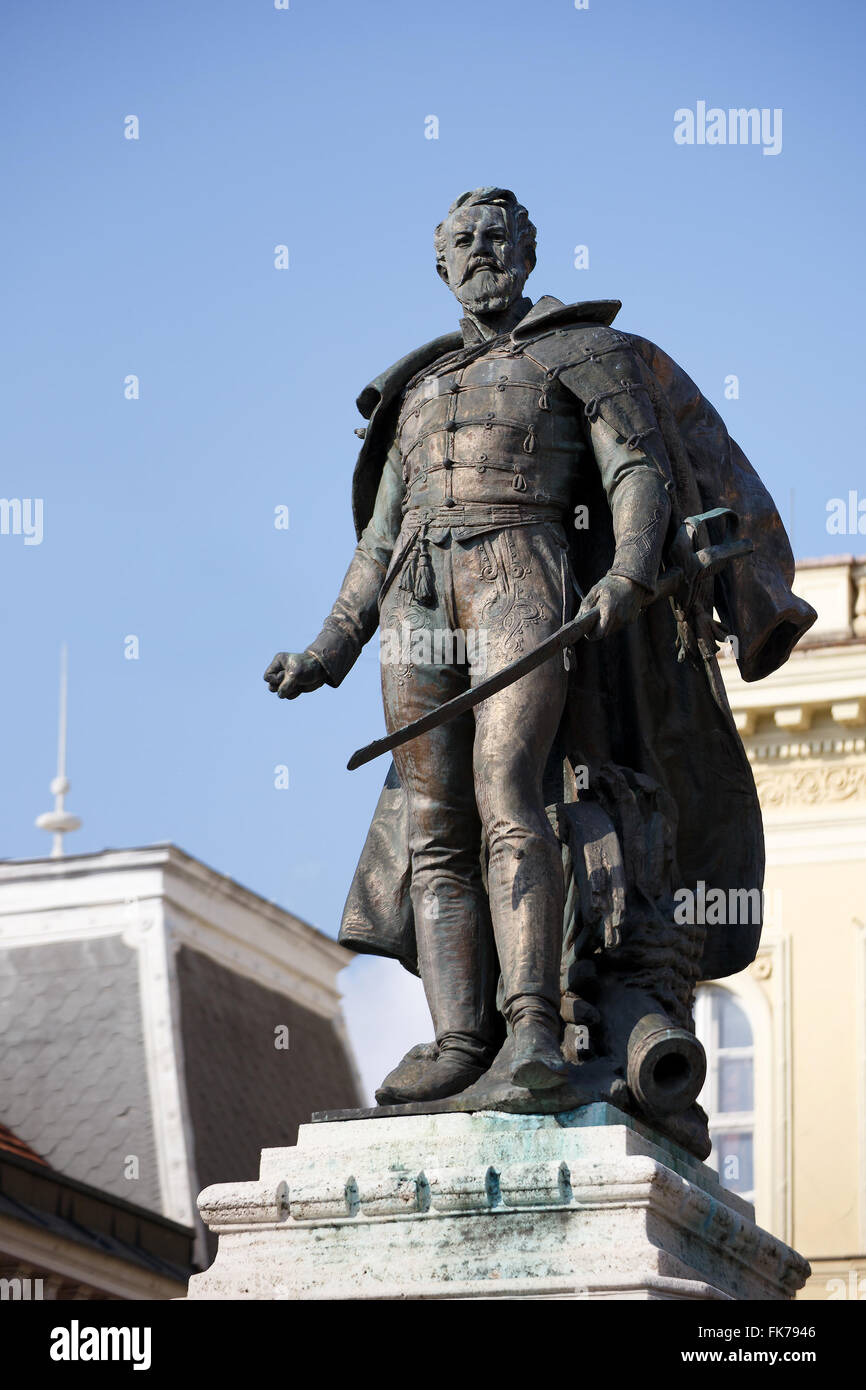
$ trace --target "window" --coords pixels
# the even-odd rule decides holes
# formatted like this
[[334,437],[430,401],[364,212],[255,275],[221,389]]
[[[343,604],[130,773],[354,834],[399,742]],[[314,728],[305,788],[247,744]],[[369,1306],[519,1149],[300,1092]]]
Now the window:
[[753,1203],[755,1194],[755,1161],[754,1038],[748,1015],[731,991],[717,986],[701,986],[697,993],[695,1011],[696,1032],[707,1053],[707,1078],[699,1100],[708,1115],[713,1151],[707,1162],[718,1172],[723,1185]]

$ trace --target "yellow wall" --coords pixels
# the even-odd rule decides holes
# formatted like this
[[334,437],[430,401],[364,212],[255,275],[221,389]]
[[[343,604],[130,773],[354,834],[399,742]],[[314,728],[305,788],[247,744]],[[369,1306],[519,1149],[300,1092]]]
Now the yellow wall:
[[731,704],[755,773],[764,815],[768,867],[765,883],[768,919],[760,955],[750,970],[726,983],[750,1010],[756,1047],[756,1219],[812,1261],[813,1274],[801,1298],[866,1298],[866,843],[866,565],[838,560],[802,565],[794,589],[816,605],[820,618],[809,643],[801,645],[784,668],[765,681],[745,687],[730,662],[723,663]]

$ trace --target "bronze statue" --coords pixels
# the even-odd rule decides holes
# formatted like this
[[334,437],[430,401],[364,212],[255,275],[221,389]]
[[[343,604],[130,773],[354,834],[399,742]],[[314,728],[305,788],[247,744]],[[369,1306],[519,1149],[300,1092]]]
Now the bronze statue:
[[[488,186],[460,196],[434,234],[437,271],[464,308],[459,330],[409,353],[361,392],[358,408],[368,421],[352,487],[358,545],[333,610],[305,652],[277,654],[264,678],[282,699],[341,682],[378,626],[381,630],[383,701],[394,757],[346,905],[340,940],[354,950],[392,956],[423,978],[436,1040],[412,1049],[376,1092],[380,1107],[565,1111],[602,1097],[655,1123],[702,1155],[709,1151],[704,1117],[695,1103],[705,1064],[691,1024],[695,982],[739,971],[755,957],[761,921],[679,920],[677,890],[705,884],[734,894],[763,886],[763,834],[753,779],[726,701],[715,654],[721,638],[731,638],[745,679],[758,679],[781,664],[816,615],[790,591],[794,559],[773,502],[716,413],[680,367],[650,341],[612,328],[619,301],[566,305],[547,295],[534,304],[522,292],[535,262],[535,228],[511,191]],[[429,731],[402,741],[398,730],[423,717]],[[554,651],[530,670],[531,656],[545,640]],[[461,702],[446,720],[435,712],[454,698]],[[567,642],[557,635],[578,616]]]

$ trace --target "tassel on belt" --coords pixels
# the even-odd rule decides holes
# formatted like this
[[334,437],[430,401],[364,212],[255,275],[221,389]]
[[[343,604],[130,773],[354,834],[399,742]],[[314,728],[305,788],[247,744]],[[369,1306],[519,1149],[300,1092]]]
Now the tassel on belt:
[[426,606],[434,606],[436,601],[436,594],[432,562],[429,551],[428,525],[424,524],[421,528],[411,547],[409,555],[403,569],[399,584],[401,590],[411,592],[415,601]]

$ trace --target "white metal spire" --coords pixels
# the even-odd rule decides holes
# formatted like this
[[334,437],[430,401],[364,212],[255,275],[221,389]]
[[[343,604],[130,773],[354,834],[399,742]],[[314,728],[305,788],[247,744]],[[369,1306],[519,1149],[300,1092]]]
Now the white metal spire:
[[52,858],[63,857],[63,836],[81,826],[81,820],[64,809],[64,798],[70,787],[66,774],[67,712],[67,648],[65,642],[61,648],[60,690],[57,776],[50,782],[50,789],[55,798],[54,810],[38,816],[35,823],[37,827],[53,832]]

